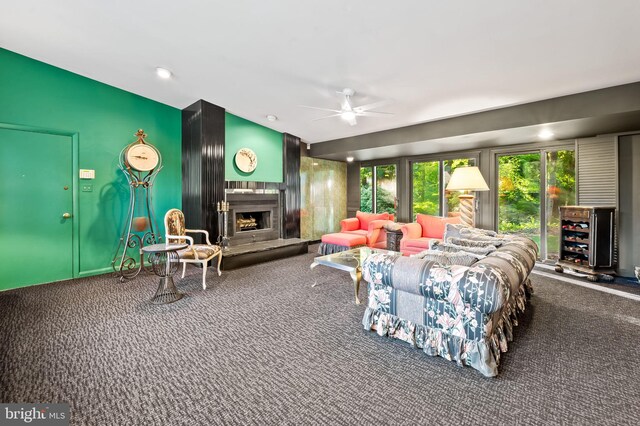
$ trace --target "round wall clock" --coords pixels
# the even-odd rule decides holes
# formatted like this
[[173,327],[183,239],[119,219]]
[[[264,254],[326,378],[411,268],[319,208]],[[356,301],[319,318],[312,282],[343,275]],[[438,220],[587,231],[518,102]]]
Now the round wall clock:
[[251,173],[256,169],[257,165],[257,157],[255,153],[251,149],[247,148],[242,148],[238,150],[235,156],[235,163],[239,170],[246,173]]
[[144,143],[137,144],[134,144],[129,147],[124,154],[126,164],[134,170],[144,172],[153,170],[159,164],[159,153],[154,146]]

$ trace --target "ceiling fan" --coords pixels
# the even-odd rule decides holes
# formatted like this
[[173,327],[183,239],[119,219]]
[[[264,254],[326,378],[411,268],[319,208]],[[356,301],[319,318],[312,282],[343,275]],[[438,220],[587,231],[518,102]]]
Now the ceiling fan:
[[346,121],[352,126],[356,126],[357,122],[356,117],[367,116],[378,116],[393,115],[393,113],[376,111],[371,111],[374,109],[388,103],[388,101],[382,101],[365,105],[357,106],[353,106],[351,98],[355,95],[356,91],[350,88],[346,88],[341,91],[337,91],[336,93],[342,96],[341,109],[332,109],[316,107],[301,105],[301,107],[331,112],[334,113],[329,115],[314,119],[311,121],[316,121],[334,117],[340,117]]

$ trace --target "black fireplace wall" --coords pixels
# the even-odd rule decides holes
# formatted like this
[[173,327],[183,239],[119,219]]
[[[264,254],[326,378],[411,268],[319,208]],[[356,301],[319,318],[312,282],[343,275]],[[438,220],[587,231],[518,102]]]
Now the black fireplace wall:
[[285,188],[284,205],[284,215],[283,232],[284,238],[300,238],[301,183],[300,182],[300,138],[284,133],[283,136],[283,172]]
[[300,238],[301,185],[300,184],[300,139],[290,134],[283,134],[283,182],[279,183],[247,181],[225,181],[225,109],[200,99],[182,111],[182,170],[183,184],[182,207],[189,228],[205,229],[209,232],[212,242],[217,240],[219,233],[216,203],[225,199],[225,188],[278,189],[281,195],[281,234],[277,237],[290,238]]
[[[182,205],[187,227],[193,229],[203,229],[209,232],[212,242],[216,241],[219,234],[216,206],[216,202],[224,199],[225,177],[224,173],[225,121],[225,109],[201,100],[182,110]],[[193,238],[200,238],[197,234]]]

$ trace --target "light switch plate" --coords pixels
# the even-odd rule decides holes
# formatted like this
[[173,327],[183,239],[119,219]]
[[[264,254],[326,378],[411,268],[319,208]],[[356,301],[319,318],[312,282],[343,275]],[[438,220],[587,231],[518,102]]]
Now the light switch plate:
[[79,171],[79,175],[80,179],[95,179],[95,170],[89,169],[80,169]]

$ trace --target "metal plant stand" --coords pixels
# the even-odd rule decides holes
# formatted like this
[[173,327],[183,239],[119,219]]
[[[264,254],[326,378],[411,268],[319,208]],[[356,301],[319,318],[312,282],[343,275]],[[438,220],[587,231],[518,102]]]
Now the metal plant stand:
[[142,247],[142,252],[149,254],[149,259],[151,263],[153,272],[160,277],[159,285],[157,290],[151,301],[152,304],[168,304],[180,300],[183,296],[176,288],[172,277],[175,273],[178,267],[179,259],[178,251],[187,248],[188,244],[175,244],[171,245],[165,244],[154,244]]
[[[129,186],[129,206],[126,219],[115,255],[112,261],[112,268],[119,277],[121,282],[136,277],[144,266],[144,257],[142,248],[147,245],[154,244],[162,241],[162,237],[157,234],[158,228],[153,209],[152,196],[152,188],[156,178],[162,167],[162,160],[159,151],[145,140],[146,135],[141,128],[136,134],[138,140],[122,149],[119,158],[119,167],[127,179]],[[155,152],[157,156],[154,167],[149,170],[139,170],[132,166],[128,160],[132,148],[140,148],[140,145]]]

